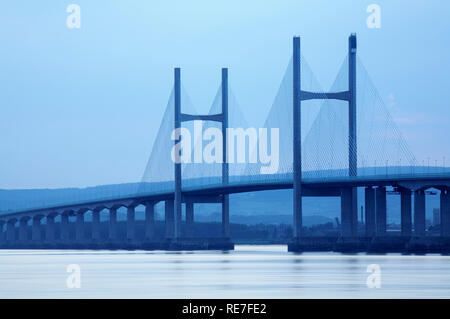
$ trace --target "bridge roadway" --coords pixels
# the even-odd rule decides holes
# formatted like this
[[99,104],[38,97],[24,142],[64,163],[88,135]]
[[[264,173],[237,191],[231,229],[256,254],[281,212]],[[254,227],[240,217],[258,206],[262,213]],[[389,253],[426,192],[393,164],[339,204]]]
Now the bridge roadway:
[[[0,215],[0,243],[9,244],[16,243],[47,242],[58,241],[55,237],[55,216],[61,216],[59,241],[66,242],[74,241],[69,236],[69,216],[76,216],[75,231],[75,242],[117,241],[117,210],[121,207],[127,208],[127,241],[135,241],[135,206],[145,205],[145,239],[150,242],[154,236],[154,207],[157,202],[165,201],[165,235],[168,240],[175,240],[174,224],[181,221],[175,221],[173,206],[174,194],[173,190],[163,190],[119,197],[104,198],[30,209]],[[341,238],[352,238],[357,236],[351,226],[357,222],[357,212],[351,212],[347,198],[348,191],[355,187],[365,187],[366,237],[382,236],[386,235],[386,186],[394,187],[401,195],[401,235],[406,236],[425,236],[425,189],[434,188],[441,190],[441,236],[450,237],[450,173],[423,173],[421,174],[402,174],[359,176],[343,176],[320,178],[302,178],[302,196],[318,196],[341,197]],[[212,184],[202,187],[189,185],[189,180],[185,180],[188,186],[183,187],[182,201],[186,204],[186,237],[193,237],[194,203],[222,203],[222,195],[248,192],[283,189],[289,189],[293,187],[292,175],[261,175],[250,177],[248,182],[233,182],[233,178],[226,186],[220,183]],[[105,209],[109,210],[109,231],[108,238],[100,238],[100,212]],[[92,210],[91,238],[85,238],[84,214]],[[31,237],[28,233],[28,222],[31,218]],[[414,199],[414,216],[412,209],[412,199]],[[222,222],[223,229],[230,227]],[[42,237],[42,227],[45,227],[44,234]],[[46,220],[45,224],[40,223],[42,219]]]

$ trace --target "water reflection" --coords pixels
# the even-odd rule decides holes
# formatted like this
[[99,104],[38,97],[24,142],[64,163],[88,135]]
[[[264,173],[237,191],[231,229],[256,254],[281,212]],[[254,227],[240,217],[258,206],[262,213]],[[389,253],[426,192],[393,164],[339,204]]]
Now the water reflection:
[[[450,298],[450,257],[437,255],[422,256],[391,254],[380,255],[366,254],[310,253],[296,254],[287,252],[287,247],[282,245],[266,246],[237,245],[235,251],[166,252],[162,251],[58,251],[32,250],[24,251],[14,250],[0,251],[0,298],[7,298],[165,298],[424,298]],[[80,264],[82,285],[80,289],[66,289],[67,269],[68,264]],[[367,267],[371,264],[378,264],[381,270],[381,289],[367,288]]]

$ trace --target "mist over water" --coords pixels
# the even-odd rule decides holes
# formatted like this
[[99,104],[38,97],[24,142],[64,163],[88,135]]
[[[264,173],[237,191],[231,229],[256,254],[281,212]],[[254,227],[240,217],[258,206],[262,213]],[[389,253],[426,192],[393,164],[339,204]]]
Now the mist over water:
[[[258,246],[237,245],[235,251],[200,251],[190,252],[142,251],[84,251],[6,250],[0,251],[0,298],[450,298],[450,256],[432,255],[423,256],[392,254],[382,255],[323,253],[296,254],[287,252],[287,247],[282,245]],[[66,282],[71,273],[67,273],[67,267],[72,264],[80,265],[81,288],[68,288]],[[381,288],[368,288],[366,282],[371,273],[367,272],[367,267],[374,264],[379,265]]]

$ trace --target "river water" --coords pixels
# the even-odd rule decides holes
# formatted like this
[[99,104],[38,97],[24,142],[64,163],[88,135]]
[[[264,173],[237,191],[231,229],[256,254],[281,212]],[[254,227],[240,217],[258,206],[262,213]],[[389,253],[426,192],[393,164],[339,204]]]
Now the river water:
[[[431,255],[421,256],[393,254],[382,255],[323,253],[312,253],[296,254],[287,252],[287,247],[280,245],[261,246],[255,245],[237,245],[235,251],[156,252],[138,251],[92,251],[0,250],[0,298],[450,298],[450,256]],[[73,287],[79,281],[80,287]]]

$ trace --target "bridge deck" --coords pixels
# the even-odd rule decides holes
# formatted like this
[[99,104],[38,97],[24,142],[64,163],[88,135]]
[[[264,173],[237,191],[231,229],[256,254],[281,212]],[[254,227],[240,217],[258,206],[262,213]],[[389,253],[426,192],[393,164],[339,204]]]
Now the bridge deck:
[[[413,190],[433,187],[437,188],[444,187],[450,187],[450,173],[423,173],[421,174],[394,174],[386,176],[381,175],[365,176],[346,176],[319,178],[306,178],[302,179],[303,191],[303,196],[340,196],[339,192],[341,188],[351,187],[382,186],[404,187]],[[26,215],[34,215],[51,211],[77,210],[83,208],[91,209],[104,207],[107,208],[134,205],[151,201],[161,201],[173,199],[175,193],[168,186],[167,189],[158,191],[141,192],[120,197],[104,197],[91,200],[71,202],[61,204],[38,207],[2,214],[0,219],[5,219],[13,217],[20,217]],[[252,179],[246,182],[234,182],[232,181],[225,185],[219,183],[202,186],[189,186],[183,187],[184,202],[188,196],[219,196],[225,194],[231,194],[249,192],[270,190],[289,189],[293,187],[293,182],[292,178],[286,175],[262,175],[258,176],[253,176]],[[193,184],[201,184],[201,180],[196,180]],[[190,184],[188,179],[186,184]]]

